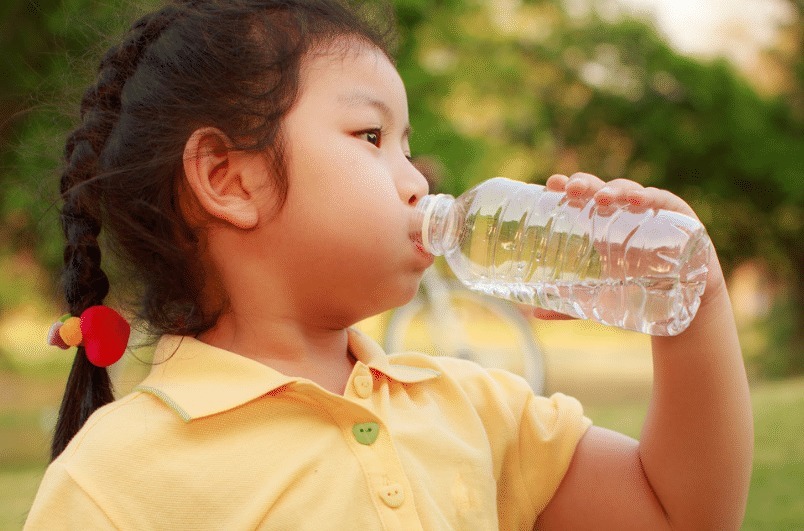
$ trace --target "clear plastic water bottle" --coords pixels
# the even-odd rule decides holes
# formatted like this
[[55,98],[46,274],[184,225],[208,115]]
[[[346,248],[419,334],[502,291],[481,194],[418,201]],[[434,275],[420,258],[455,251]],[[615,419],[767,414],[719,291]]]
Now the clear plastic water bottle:
[[445,194],[424,196],[416,207],[422,218],[415,223],[414,236],[420,237],[423,249],[437,256],[443,255],[457,277],[472,290],[626,329],[657,335],[675,335],[686,329],[696,313],[705,287],[711,244],[705,229],[697,220],[678,213],[623,205],[600,206],[591,200],[570,199],[565,193],[549,191],[542,186],[497,177],[484,182],[456,198]]

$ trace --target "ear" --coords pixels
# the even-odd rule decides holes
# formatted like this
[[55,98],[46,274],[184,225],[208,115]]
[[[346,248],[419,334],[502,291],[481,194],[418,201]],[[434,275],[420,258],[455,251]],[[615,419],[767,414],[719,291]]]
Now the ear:
[[265,168],[261,157],[252,153],[232,150],[233,143],[221,130],[210,127],[205,127],[194,131],[186,143],[183,156],[183,164],[186,181],[202,209],[211,215],[240,229],[250,229],[256,225],[259,217],[259,209],[253,193],[265,178]]

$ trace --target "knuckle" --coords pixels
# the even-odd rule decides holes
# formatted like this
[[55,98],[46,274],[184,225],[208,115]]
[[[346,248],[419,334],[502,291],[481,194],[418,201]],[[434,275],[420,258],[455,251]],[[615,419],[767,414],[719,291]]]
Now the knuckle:
[[573,173],[570,177],[570,179],[583,179],[594,178],[594,176],[588,173],[580,172],[575,172],[577,173]]
[[622,178],[618,178],[609,182],[608,184],[624,188],[633,188],[642,189],[643,187],[642,185],[634,181]]

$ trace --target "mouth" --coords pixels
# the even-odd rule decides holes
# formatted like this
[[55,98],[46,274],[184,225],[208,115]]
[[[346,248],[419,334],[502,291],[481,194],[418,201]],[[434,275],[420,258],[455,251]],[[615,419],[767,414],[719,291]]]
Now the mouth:
[[414,246],[420,255],[426,258],[431,262],[434,260],[434,256],[430,253],[426,251],[421,240],[421,234],[411,234],[410,238]]

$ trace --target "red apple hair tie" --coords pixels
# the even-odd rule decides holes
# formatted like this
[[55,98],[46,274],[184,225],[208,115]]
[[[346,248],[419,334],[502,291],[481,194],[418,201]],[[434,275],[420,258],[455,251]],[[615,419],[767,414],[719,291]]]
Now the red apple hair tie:
[[130,325],[118,312],[106,306],[97,305],[87,308],[78,318],[67,313],[51,326],[48,335],[48,344],[64,349],[68,349],[74,346],[83,346],[87,357],[91,363],[99,367],[106,367],[115,363],[121,358],[127,346],[130,333]]

